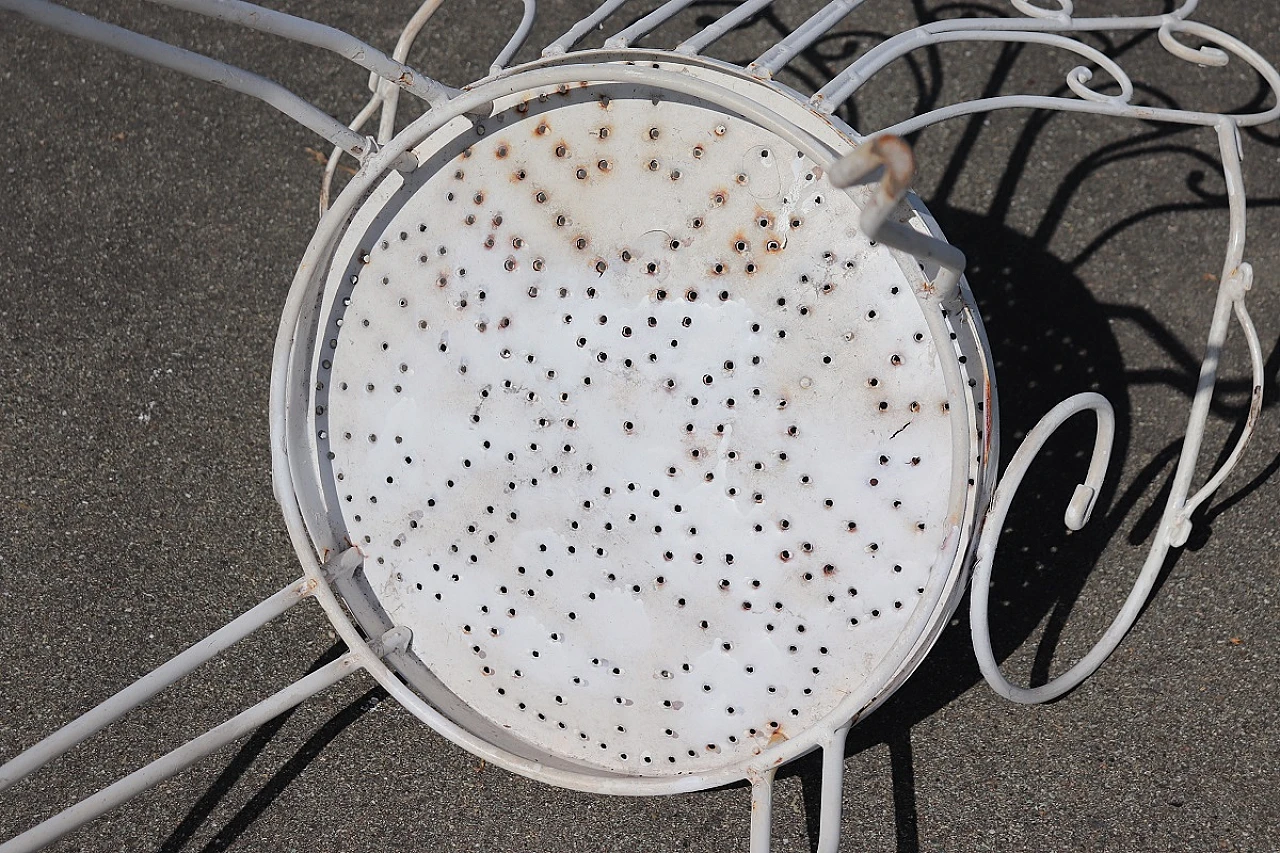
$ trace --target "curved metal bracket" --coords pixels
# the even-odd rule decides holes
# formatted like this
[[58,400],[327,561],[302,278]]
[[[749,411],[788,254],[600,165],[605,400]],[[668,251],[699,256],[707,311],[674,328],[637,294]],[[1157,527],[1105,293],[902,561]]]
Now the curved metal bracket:
[[973,570],[970,603],[971,634],[975,655],[984,678],[995,692],[1013,701],[1024,703],[1044,702],[1064,694],[1082,682],[1097,669],[1123,637],[1136,617],[1128,618],[1122,613],[1088,654],[1064,674],[1039,687],[1025,688],[1015,686],[1003,676],[994,657],[989,630],[988,602],[992,564],[1010,505],[1029,467],[1050,437],[1072,416],[1092,410],[1098,421],[1092,457],[1084,482],[1077,485],[1064,514],[1064,522],[1070,530],[1080,530],[1089,519],[1102,486],[1114,442],[1115,424],[1114,411],[1110,403],[1098,393],[1088,392],[1071,396],[1050,410],[1030,432],[1013,457],[997,488],[984,527],[987,532],[981,539]]

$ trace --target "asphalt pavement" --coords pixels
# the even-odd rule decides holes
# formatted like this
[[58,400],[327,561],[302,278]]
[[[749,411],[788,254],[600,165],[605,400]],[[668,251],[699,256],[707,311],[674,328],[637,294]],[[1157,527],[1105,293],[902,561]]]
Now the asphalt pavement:
[[[267,410],[270,355],[284,294],[315,226],[325,143],[265,105],[0,14],[0,549],[0,759],[13,754],[299,576],[270,485]],[[967,602],[913,680],[851,734],[844,767],[843,851],[1280,851],[1280,475],[1280,239],[1280,128],[1275,123],[1244,133],[1250,260],[1257,274],[1249,300],[1266,360],[1266,401],[1252,446],[1166,567],[1151,603],[1111,660],[1080,689],[1046,706],[1012,706],[984,685],[969,648]],[[1193,392],[1226,241],[1226,199],[1213,132],[1091,117],[1011,111],[944,124],[917,136],[918,188],[952,242],[964,249],[995,355],[1005,459],[1042,413],[1068,394],[1098,389],[1115,403],[1120,423],[1112,478],[1088,531],[1068,537],[1059,523],[1089,431],[1064,433],[1056,461],[1038,467],[1009,522],[992,592],[995,650],[1013,680],[1040,680],[1065,670],[1099,635],[1123,600],[1153,537]],[[427,729],[362,675],[346,681],[57,844],[64,851],[745,851],[749,792],[742,786],[660,798],[604,797],[552,788],[487,765]],[[336,639],[318,607],[302,606],[75,753],[0,795],[0,838],[7,838],[332,658]],[[938,104],[1018,90],[1058,94],[1075,59],[1041,49],[962,44],[916,54],[875,80],[843,116],[866,131]],[[345,122],[367,99],[366,73],[318,51],[149,4],[78,4],[79,8],[276,78]],[[1162,52],[1155,37],[1118,33],[1105,43],[1137,82],[1135,101],[1253,112],[1272,102],[1258,79],[1240,66],[1199,70]],[[520,3],[446,0],[409,62],[455,86],[480,78],[520,17]],[[780,77],[807,92],[880,38],[937,15],[1002,7],[920,1],[868,3]],[[808,852],[816,845],[819,763],[805,758],[779,774],[773,849]],[[1248,408],[1249,366],[1238,330],[1230,337],[1200,480],[1223,458]],[[413,3],[279,3],[390,49]],[[1271,3],[1204,0],[1195,15],[1280,60],[1280,32]],[[729,61],[749,61],[817,4],[782,1],[713,51]],[[589,3],[547,3],[523,60],[570,25]],[[657,40],[666,45],[730,3],[698,4]],[[1171,2],[1076,2],[1081,13],[1125,7],[1158,14]]]

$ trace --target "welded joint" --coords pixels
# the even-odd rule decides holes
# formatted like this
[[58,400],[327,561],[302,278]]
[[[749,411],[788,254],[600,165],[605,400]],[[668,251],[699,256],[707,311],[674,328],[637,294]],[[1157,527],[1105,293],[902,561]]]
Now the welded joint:
[[1224,291],[1233,303],[1242,301],[1246,293],[1251,290],[1254,276],[1252,265],[1247,262],[1242,262],[1227,276],[1222,285]]
[[350,580],[363,563],[364,557],[358,548],[353,546],[332,557],[324,563],[323,569],[327,578],[330,582],[340,582]]
[[368,645],[375,657],[382,658],[392,654],[397,654],[406,651],[412,639],[412,633],[410,629],[404,626],[395,626],[382,634],[382,636]]

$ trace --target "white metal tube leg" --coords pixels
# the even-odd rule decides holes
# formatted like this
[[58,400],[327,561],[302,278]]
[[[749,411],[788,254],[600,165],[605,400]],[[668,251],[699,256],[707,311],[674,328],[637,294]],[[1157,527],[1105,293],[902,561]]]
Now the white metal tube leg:
[[0,767],[0,792],[12,785],[119,719],[221,652],[269,622],[309,595],[313,583],[303,578],[292,583],[147,674],[7,762]]
[[821,796],[817,853],[835,853],[839,849],[844,773],[844,751],[846,739],[851,727],[851,722],[834,731],[831,737],[823,746]]
[[776,768],[770,768],[751,781],[750,849],[750,853],[769,853],[771,844],[773,785]]
[[[5,843],[0,845],[0,853],[32,853],[157,784],[175,775],[201,758],[234,741],[311,696],[327,688],[362,666],[361,652],[349,652],[344,656],[301,679],[120,780]],[[393,629],[384,635],[383,650],[404,645],[408,632],[403,629]]]

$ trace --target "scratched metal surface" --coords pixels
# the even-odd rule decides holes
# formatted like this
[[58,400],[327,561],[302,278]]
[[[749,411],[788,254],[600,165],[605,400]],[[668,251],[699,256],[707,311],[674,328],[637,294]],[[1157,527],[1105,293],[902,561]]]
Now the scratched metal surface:
[[[0,650],[0,754],[9,756],[298,575],[269,489],[266,410],[269,352],[284,291],[314,225],[319,142],[265,106],[5,18],[0,33],[0,128],[8,140],[0,174]],[[996,650],[1017,678],[1060,672],[1091,643],[1126,593],[1156,519],[1150,508],[1169,476],[1221,262],[1226,225],[1212,135],[1078,117],[1008,114],[936,128],[917,139],[921,190],[953,242],[966,249],[997,362],[1005,449],[1061,396],[1095,387],[1113,399],[1122,423],[1112,488],[1086,534],[1058,533],[1084,432],[1054,440],[1060,456],[1039,466],[1004,541],[993,593]],[[1253,448],[1168,570],[1151,606],[1112,660],[1080,690],[1047,707],[1006,705],[979,682],[963,617],[905,689],[851,735],[845,776],[844,850],[1280,850],[1280,715],[1277,711],[1280,417],[1269,402]],[[420,726],[364,680],[352,680],[63,841],[56,850],[744,850],[748,794],[741,788],[655,799],[616,799],[558,791],[483,765]],[[302,607],[76,754],[0,797],[0,836],[11,835],[298,676],[333,645],[318,607]],[[924,101],[947,102],[992,88],[1054,90],[1069,64],[1036,52],[957,47],[888,74],[850,116],[860,128],[891,122]],[[364,75],[310,50],[130,3],[111,17],[277,77],[341,117],[360,107]],[[1253,202],[1247,257],[1259,272],[1251,300],[1268,361],[1268,394],[1277,396],[1280,134],[1273,126],[1246,137],[1245,179]],[[517,4],[448,3],[410,61],[456,85],[478,76],[518,16]],[[1172,64],[1149,39],[1124,50],[1125,63],[1153,100],[1247,105],[1257,89],[1249,79]],[[871,31],[900,31],[939,4],[878,4],[840,29],[786,79],[800,86],[831,74]],[[802,760],[779,783],[774,849],[806,852],[816,835],[817,764]],[[360,2],[331,8],[284,5],[388,46],[411,8]],[[1241,35],[1274,60],[1280,43],[1264,3],[1206,0],[1196,17]],[[745,61],[804,16],[784,2],[716,53]],[[1233,350],[1212,426],[1220,446],[1240,414],[1246,375],[1242,354]],[[534,40],[563,32],[579,8],[548,8]]]

